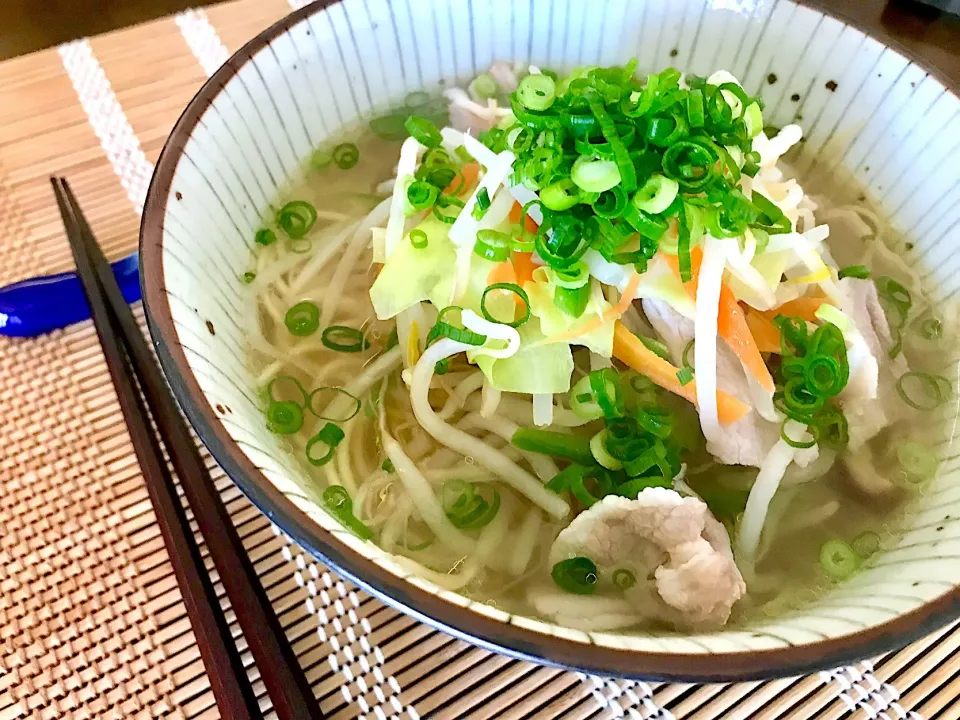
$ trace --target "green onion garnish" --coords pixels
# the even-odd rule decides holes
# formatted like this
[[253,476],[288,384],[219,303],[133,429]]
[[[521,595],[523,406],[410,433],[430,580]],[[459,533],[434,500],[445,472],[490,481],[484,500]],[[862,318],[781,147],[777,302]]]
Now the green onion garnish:
[[[462,326],[462,322],[458,325],[454,325],[455,321],[447,321],[445,317],[462,311],[461,307],[452,305],[444,308],[438,313],[436,322],[427,335],[425,343],[428,347],[441,337],[445,337],[458,342],[478,346],[483,345],[487,340],[487,336],[472,331]],[[443,368],[449,367],[448,361],[439,361],[437,374],[444,374],[446,370],[440,370],[440,363],[444,363]]]
[[950,381],[945,377],[924,372],[911,371],[901,375],[896,384],[896,389],[901,399],[912,408],[922,411],[934,410],[945,402],[952,393],[952,387]]
[[593,594],[597,590],[598,576],[598,571],[594,562],[585,557],[575,557],[555,563],[551,571],[551,576],[556,585],[567,592],[583,595]]
[[877,533],[868,530],[859,534],[853,539],[851,544],[856,553],[863,559],[866,559],[877,552],[880,548],[880,538]]
[[319,319],[320,313],[319,308],[315,303],[308,301],[301,301],[290,308],[285,315],[284,322],[290,333],[298,337],[305,337],[314,333],[319,327]]
[[309,395],[299,380],[292,376],[288,375],[280,375],[270,381],[266,387],[265,392],[266,397],[272,402],[293,399],[297,404],[306,405],[309,399]]
[[444,511],[450,521],[455,527],[466,530],[482,528],[491,522],[499,510],[500,506],[500,493],[494,488],[492,501],[488,501],[476,488],[473,484],[460,480],[453,480],[445,483],[442,488],[441,494]]
[[914,325],[919,336],[927,340],[938,340],[942,338],[943,334],[943,323],[938,317],[927,317]]
[[934,477],[937,471],[939,463],[931,448],[914,441],[904,441],[896,449],[897,458],[908,479],[913,483],[924,482]]
[[556,95],[556,84],[552,78],[544,74],[532,74],[526,76],[519,82],[515,97],[525,107],[531,110],[541,112],[547,110],[554,102]]
[[866,279],[870,277],[870,269],[863,265],[852,265],[840,269],[838,273],[838,278],[841,279],[848,277],[860,279]]
[[412,115],[405,121],[404,125],[411,136],[427,148],[434,148],[440,146],[442,142],[442,135],[435,125],[429,120],[420,116]]
[[348,529],[362,539],[367,540],[374,538],[373,531],[353,515],[352,501],[346,489],[338,485],[332,485],[324,490],[322,498],[325,509],[338,520]]
[[684,367],[676,373],[677,379],[681,386],[684,386],[690,383],[693,379],[694,375],[692,369],[688,367]]
[[251,271],[246,271],[243,275],[242,280],[245,284],[249,284],[253,282],[256,278],[256,273]]
[[339,325],[331,325],[322,332],[321,341],[325,347],[334,351],[350,353],[361,352],[369,347],[369,343],[361,331],[351,327]]
[[340,168],[344,170],[349,169],[355,166],[359,159],[359,151],[357,147],[354,143],[341,143],[334,147],[332,153],[333,162]]
[[473,218],[478,220],[483,218],[491,204],[487,188],[481,187],[477,193],[474,207],[472,213]]
[[693,368],[691,361],[690,363],[689,354],[694,349],[695,340],[691,339],[684,347],[681,356],[681,363],[683,368],[690,368],[692,372]]
[[296,433],[302,428],[304,420],[303,409],[299,404],[293,401],[275,401],[270,403],[267,412],[267,427],[270,432],[286,435]]
[[[356,416],[360,410],[361,400],[342,388],[333,386],[322,386],[313,390],[308,396],[307,409],[319,419],[337,423],[344,423]],[[332,417],[324,415],[321,409],[327,406],[340,396],[345,396],[351,401],[349,410],[339,417]]]
[[504,262],[510,257],[512,245],[512,240],[509,235],[499,231],[491,229],[480,229],[477,233],[474,248],[474,253],[480,257],[495,262]]
[[812,438],[808,441],[797,440],[790,437],[787,432],[786,427],[788,420],[784,420],[781,426],[781,438],[791,447],[799,449],[805,449],[813,447],[817,443],[818,437],[818,428],[815,426],[808,426],[807,430]]
[[311,204],[305,201],[291,201],[282,207],[277,214],[277,223],[288,237],[295,240],[305,237],[317,220],[317,209]]
[[[610,474],[604,469],[595,466],[589,467],[577,464],[572,464],[560,472],[545,485],[546,488],[558,494],[568,491],[586,508],[591,507],[612,491],[613,486]],[[586,484],[589,480],[594,489],[588,489]]]
[[589,285],[584,285],[577,288],[569,288],[559,287],[555,288],[554,297],[554,305],[564,313],[575,318],[581,317],[585,310],[590,300],[591,290]]
[[427,182],[418,180],[411,183],[407,190],[407,201],[414,211],[421,211],[432,207],[436,201],[439,195],[439,190],[433,185]]
[[[522,326],[531,317],[531,310],[529,298],[526,292],[517,283],[502,282],[492,284],[486,287],[481,296],[480,305],[481,313],[486,320],[516,328]],[[486,308],[486,299],[489,293],[494,291],[507,291],[517,296],[524,303],[524,311],[522,316],[518,319],[510,321],[494,318]]]
[[255,243],[262,246],[268,246],[274,244],[277,240],[275,232],[268,228],[262,228],[255,234]]
[[829,579],[836,581],[841,581],[850,577],[859,569],[861,562],[860,556],[849,544],[841,540],[828,540],[821,548],[819,558],[821,567]]
[[486,73],[482,73],[475,78],[473,82],[473,89],[481,99],[495,98],[499,91],[499,86],[495,79],[490,75]]
[[[338,426],[333,423],[327,422],[319,432],[308,440],[305,450],[305,454],[308,461],[315,466],[321,466],[325,465],[333,459],[337,447],[344,438],[345,434]],[[318,457],[314,452],[314,448],[319,445],[321,448],[326,447],[328,451],[323,455]]]
[[549,185],[541,190],[540,195],[540,200],[542,205],[554,211],[561,211],[570,209],[580,202],[580,191],[571,178],[564,178]]
[[679,191],[679,185],[677,181],[662,175],[653,175],[646,182],[635,194],[632,199],[635,206],[645,212],[655,214],[663,213],[673,203]]
[[386,472],[391,473],[395,472],[395,467],[392,461],[388,457],[381,463],[381,469]]
[[416,249],[425,249],[428,245],[428,236],[422,229],[412,229],[409,234],[409,238],[412,246]]
[[593,465],[594,461],[588,438],[539,428],[524,427],[517,430],[511,438],[511,443],[519,449],[532,452],[566,458],[582,465]]
[[635,576],[631,571],[624,569],[616,569],[612,575],[612,581],[615,586],[622,591],[628,590],[635,585],[637,581]]
[[910,293],[902,284],[887,276],[882,276],[875,279],[875,283],[881,301],[888,314],[892,311],[896,311],[897,317],[890,319],[890,324],[896,328],[903,327],[912,306],[912,297]]
[[459,212],[455,214],[447,214],[441,210],[450,207],[461,209],[464,207],[464,202],[458,198],[441,194],[437,199],[433,207],[433,214],[439,220],[447,224],[453,224],[457,219]]

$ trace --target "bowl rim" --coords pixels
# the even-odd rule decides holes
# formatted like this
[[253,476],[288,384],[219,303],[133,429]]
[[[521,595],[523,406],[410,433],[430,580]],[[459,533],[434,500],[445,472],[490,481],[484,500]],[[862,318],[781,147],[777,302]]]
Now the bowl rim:
[[[177,121],[161,152],[148,191],[142,217],[139,247],[142,296],[148,328],[164,372],[178,402],[213,457],[247,497],[267,517],[309,553],[386,604],[451,635],[475,645],[522,660],[572,670],[624,678],[681,682],[732,682],[792,676],[845,665],[899,648],[960,617],[960,584],[908,612],[853,633],[783,648],[720,652],[671,653],[621,649],[554,636],[489,617],[442,598],[398,576],[353,549],[309,517],[275,487],[232,438],[192,373],[177,333],[167,295],[162,260],[164,223],[172,182],[184,150],[202,116],[231,80],[254,56],[301,21],[341,1],[317,0],[287,15],[243,45],[202,86]],[[953,82],[892,39],[885,36],[881,42],[936,78],[947,90],[957,93]],[[876,38],[857,23],[816,6],[799,3]]]

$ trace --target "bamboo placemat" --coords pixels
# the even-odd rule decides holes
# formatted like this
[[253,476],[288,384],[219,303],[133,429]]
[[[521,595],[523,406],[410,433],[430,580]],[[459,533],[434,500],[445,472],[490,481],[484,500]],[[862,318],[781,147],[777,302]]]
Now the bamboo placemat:
[[[87,323],[34,341],[0,340],[0,719],[179,718],[194,720],[219,717],[92,327]],[[272,526],[210,461],[219,488],[322,705],[331,717],[542,718],[820,718],[960,718],[960,627],[951,626],[897,653],[827,673],[762,683],[703,686],[606,680],[508,659],[455,640],[391,609],[340,579]],[[135,249],[140,211],[152,168],[170,128],[200,84],[234,49],[298,4],[297,0],[242,0],[0,63],[0,284],[73,266],[46,178],[66,174],[106,251],[115,257]],[[258,685],[265,711],[270,702]]]

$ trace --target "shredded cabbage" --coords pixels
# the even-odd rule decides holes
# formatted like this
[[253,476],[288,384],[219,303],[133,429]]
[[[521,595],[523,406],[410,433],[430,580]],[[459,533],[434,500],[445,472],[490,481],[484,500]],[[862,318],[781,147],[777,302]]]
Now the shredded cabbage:
[[[370,290],[370,298],[378,318],[382,320],[391,318],[420,301],[449,296],[453,281],[450,270],[456,260],[456,251],[448,236],[448,225],[430,215],[416,227],[426,233],[429,242],[425,248],[414,248],[407,236],[394,248]],[[441,308],[447,304],[433,302],[436,307]]]
[[570,387],[570,381],[574,366],[571,348],[565,343],[544,343],[545,337],[536,318],[532,318],[519,329],[520,350],[510,358],[498,359],[486,354],[476,354],[475,361],[494,388],[504,392],[512,392],[532,394],[551,394],[567,392]]
[[[528,294],[532,314],[539,319],[542,332],[546,337],[557,337],[583,324],[585,318],[591,314],[601,314],[611,307],[602,297],[593,292],[581,318],[575,318],[561,311],[554,303],[555,288],[551,283],[539,281],[525,283],[524,289]],[[612,356],[613,337],[615,321],[611,319],[598,328],[573,339],[570,343],[586,346],[594,352],[605,357]]]

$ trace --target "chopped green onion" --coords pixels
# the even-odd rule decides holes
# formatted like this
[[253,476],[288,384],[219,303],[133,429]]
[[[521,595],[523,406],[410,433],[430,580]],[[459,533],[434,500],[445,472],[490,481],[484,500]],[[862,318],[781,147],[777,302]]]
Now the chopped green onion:
[[633,203],[639,210],[656,215],[664,212],[675,200],[679,191],[679,183],[675,180],[656,173],[649,178],[633,197]]
[[666,345],[660,341],[643,335],[637,335],[638,338],[645,346],[659,357],[670,362],[670,356],[669,351]]
[[851,265],[840,269],[838,273],[838,278],[843,279],[849,277],[860,279],[866,279],[870,277],[870,269],[863,265]]
[[418,180],[409,185],[406,196],[408,202],[414,211],[421,211],[432,207],[439,196],[439,190],[433,185],[427,182]]
[[[902,374],[895,385],[901,399],[915,410],[926,411],[934,410],[945,402],[952,393],[952,387],[950,381],[944,377],[923,372],[912,371]],[[910,380],[916,380],[911,385],[920,385],[911,390],[907,385]]]
[[302,428],[304,419],[302,406],[293,401],[273,401],[267,409],[267,427],[270,432],[286,435],[296,433]]
[[388,457],[381,463],[381,469],[387,473],[391,473],[395,472],[395,467],[393,462]]
[[684,346],[681,356],[681,363],[683,368],[690,368],[691,370],[694,370],[689,358],[689,354],[694,347],[695,341],[696,340],[692,339]]
[[580,194],[578,188],[571,178],[563,178],[547,186],[540,191],[540,200],[544,206],[554,211],[562,211],[570,209],[580,202]]
[[597,590],[598,574],[596,565],[590,559],[583,557],[575,557],[555,563],[551,571],[551,576],[556,585],[563,590],[574,594],[587,595],[593,594]]
[[574,384],[570,391],[569,396],[570,409],[579,417],[583,419],[597,419],[604,416],[604,412],[597,401],[596,397],[591,386],[591,380],[589,376],[585,376]]
[[496,80],[490,75],[486,73],[482,73],[473,80],[473,89],[480,98],[487,99],[496,97],[500,89]]
[[625,408],[625,400],[619,376],[612,368],[603,368],[589,372],[587,376],[591,390],[606,418],[613,419],[623,415]]
[[821,548],[819,557],[820,565],[824,572],[831,580],[840,581],[847,579],[859,569],[861,562],[859,555],[849,544],[841,540],[828,540]]
[[499,510],[500,506],[500,493],[494,488],[492,501],[486,500],[473,484],[460,480],[452,480],[445,483],[441,490],[441,497],[444,511],[451,523],[457,528],[466,530],[482,528],[491,522]]
[[617,164],[612,160],[595,159],[589,156],[583,155],[575,161],[571,170],[570,180],[583,191],[599,193],[609,190],[621,182],[621,176]]
[[405,121],[404,125],[411,136],[427,148],[434,148],[440,146],[442,142],[442,135],[435,125],[429,120],[423,117],[416,115],[412,115]]
[[684,386],[688,384],[694,379],[694,375],[692,369],[688,367],[684,367],[676,373],[677,379],[681,386]]
[[563,313],[575,318],[578,318],[582,316],[589,302],[591,293],[591,289],[589,285],[584,285],[577,288],[572,288],[556,287],[554,293],[554,304]]
[[[356,416],[360,410],[361,402],[357,397],[340,387],[330,386],[322,386],[313,390],[308,396],[307,409],[319,419],[337,423],[344,423]],[[341,417],[332,417],[324,415],[320,408],[329,406],[339,396],[345,396],[351,400],[352,408]],[[324,394],[330,396],[323,402],[317,402],[316,398],[323,399]]]
[[867,559],[874,554],[880,549],[880,538],[877,533],[868,530],[861,533],[854,537],[851,544],[856,553],[863,559]]
[[302,301],[292,306],[286,313],[284,321],[286,326],[290,333],[298,337],[305,337],[314,333],[319,327],[319,320],[320,312],[319,308],[315,303],[308,301]]
[[270,381],[265,390],[266,397],[272,402],[293,399],[297,404],[306,405],[309,400],[309,395],[299,380],[289,375],[280,375]]
[[243,275],[242,280],[245,284],[249,284],[253,282],[256,278],[256,273],[251,271],[246,271]]
[[333,162],[340,168],[344,170],[350,169],[356,165],[359,159],[359,151],[357,147],[354,143],[341,143],[334,147],[332,153]]
[[477,232],[476,241],[474,245],[474,253],[480,257],[495,262],[505,262],[510,256],[511,252],[512,240],[510,236],[505,233],[496,230],[483,228]]
[[[507,325],[514,328],[519,327],[528,321],[531,315],[530,300],[525,290],[515,283],[505,282],[501,282],[492,284],[486,287],[481,296],[480,303],[481,313],[485,319],[491,322]],[[506,291],[511,293],[518,297],[524,304],[524,310],[523,314],[519,319],[508,321],[501,319],[494,318],[486,308],[486,299],[488,294],[494,291]]]
[[262,246],[268,246],[274,244],[277,239],[275,232],[268,228],[262,228],[255,234],[255,243]]
[[339,325],[331,325],[322,332],[321,339],[322,344],[329,349],[340,352],[353,353],[363,351],[369,347],[369,343],[361,331],[351,327]]
[[519,82],[515,96],[522,105],[530,110],[541,112],[547,110],[554,102],[556,95],[556,86],[554,80],[546,74],[532,74],[526,76]]
[[[558,494],[568,491],[586,508],[591,507],[611,492],[613,486],[609,473],[597,466],[587,467],[580,465],[572,464],[560,472],[545,485],[546,488]],[[586,484],[587,480],[592,481],[593,490],[587,488]]]
[[784,420],[781,426],[781,438],[791,447],[799,449],[805,449],[813,447],[817,443],[818,437],[817,428],[809,425],[806,431],[810,433],[811,437],[809,441],[796,440],[789,437],[786,430],[786,425],[789,420]]
[[898,326],[902,325],[912,305],[912,298],[910,292],[901,284],[892,278],[885,276],[876,278],[875,283],[881,299],[885,300],[900,313],[900,321],[894,324]]
[[577,261],[571,266],[564,268],[554,268],[546,267],[545,270],[548,280],[558,288],[575,289],[583,287],[589,283],[590,277],[589,267],[582,261]]
[[483,218],[491,203],[488,191],[486,187],[481,187],[477,193],[475,205],[472,212],[473,218],[478,220]]
[[374,537],[373,531],[353,515],[353,503],[346,489],[338,485],[332,485],[325,489],[322,496],[323,504],[326,510],[344,525],[348,529],[362,539],[369,540]]
[[905,441],[898,446],[896,452],[898,461],[910,480],[915,483],[925,481],[934,477],[937,471],[939,463],[931,448],[913,441]]
[[461,343],[479,346],[484,344],[487,340],[487,336],[469,330],[461,326],[457,326],[445,320],[445,316],[458,312],[462,312],[462,307],[450,305],[444,308],[439,312],[435,324],[427,334],[426,343],[428,347],[441,337],[445,337]]
[[425,249],[428,245],[428,236],[422,229],[412,229],[409,234],[409,238],[412,246],[416,249]]
[[432,212],[437,219],[446,224],[453,224],[460,213],[449,215],[441,212],[441,208],[454,207],[461,209],[464,207],[464,202],[455,197],[441,194],[433,206]]
[[927,340],[940,340],[943,336],[943,323],[938,317],[928,317],[915,324],[916,329],[919,336]]
[[291,201],[282,207],[277,214],[277,223],[288,237],[295,240],[303,238],[315,224],[317,217],[316,207],[305,201]]
[[582,465],[592,465],[594,462],[589,439],[579,436],[537,428],[524,427],[517,430],[511,438],[511,443],[520,450],[566,458]]
[[612,582],[620,591],[625,591],[633,587],[637,581],[636,576],[630,570],[622,569],[616,569],[612,575]]
[[593,435],[590,441],[590,447],[591,453],[595,461],[605,468],[612,471],[621,470],[624,466],[622,461],[611,455],[606,446],[606,442],[608,434],[608,430],[603,430]]
[[[343,430],[333,423],[327,422],[319,432],[308,440],[305,449],[305,454],[308,461],[312,465],[317,466],[321,466],[325,465],[333,459],[337,447],[345,436]],[[327,447],[327,452],[323,455],[318,457],[314,454],[313,449],[318,445]]]

